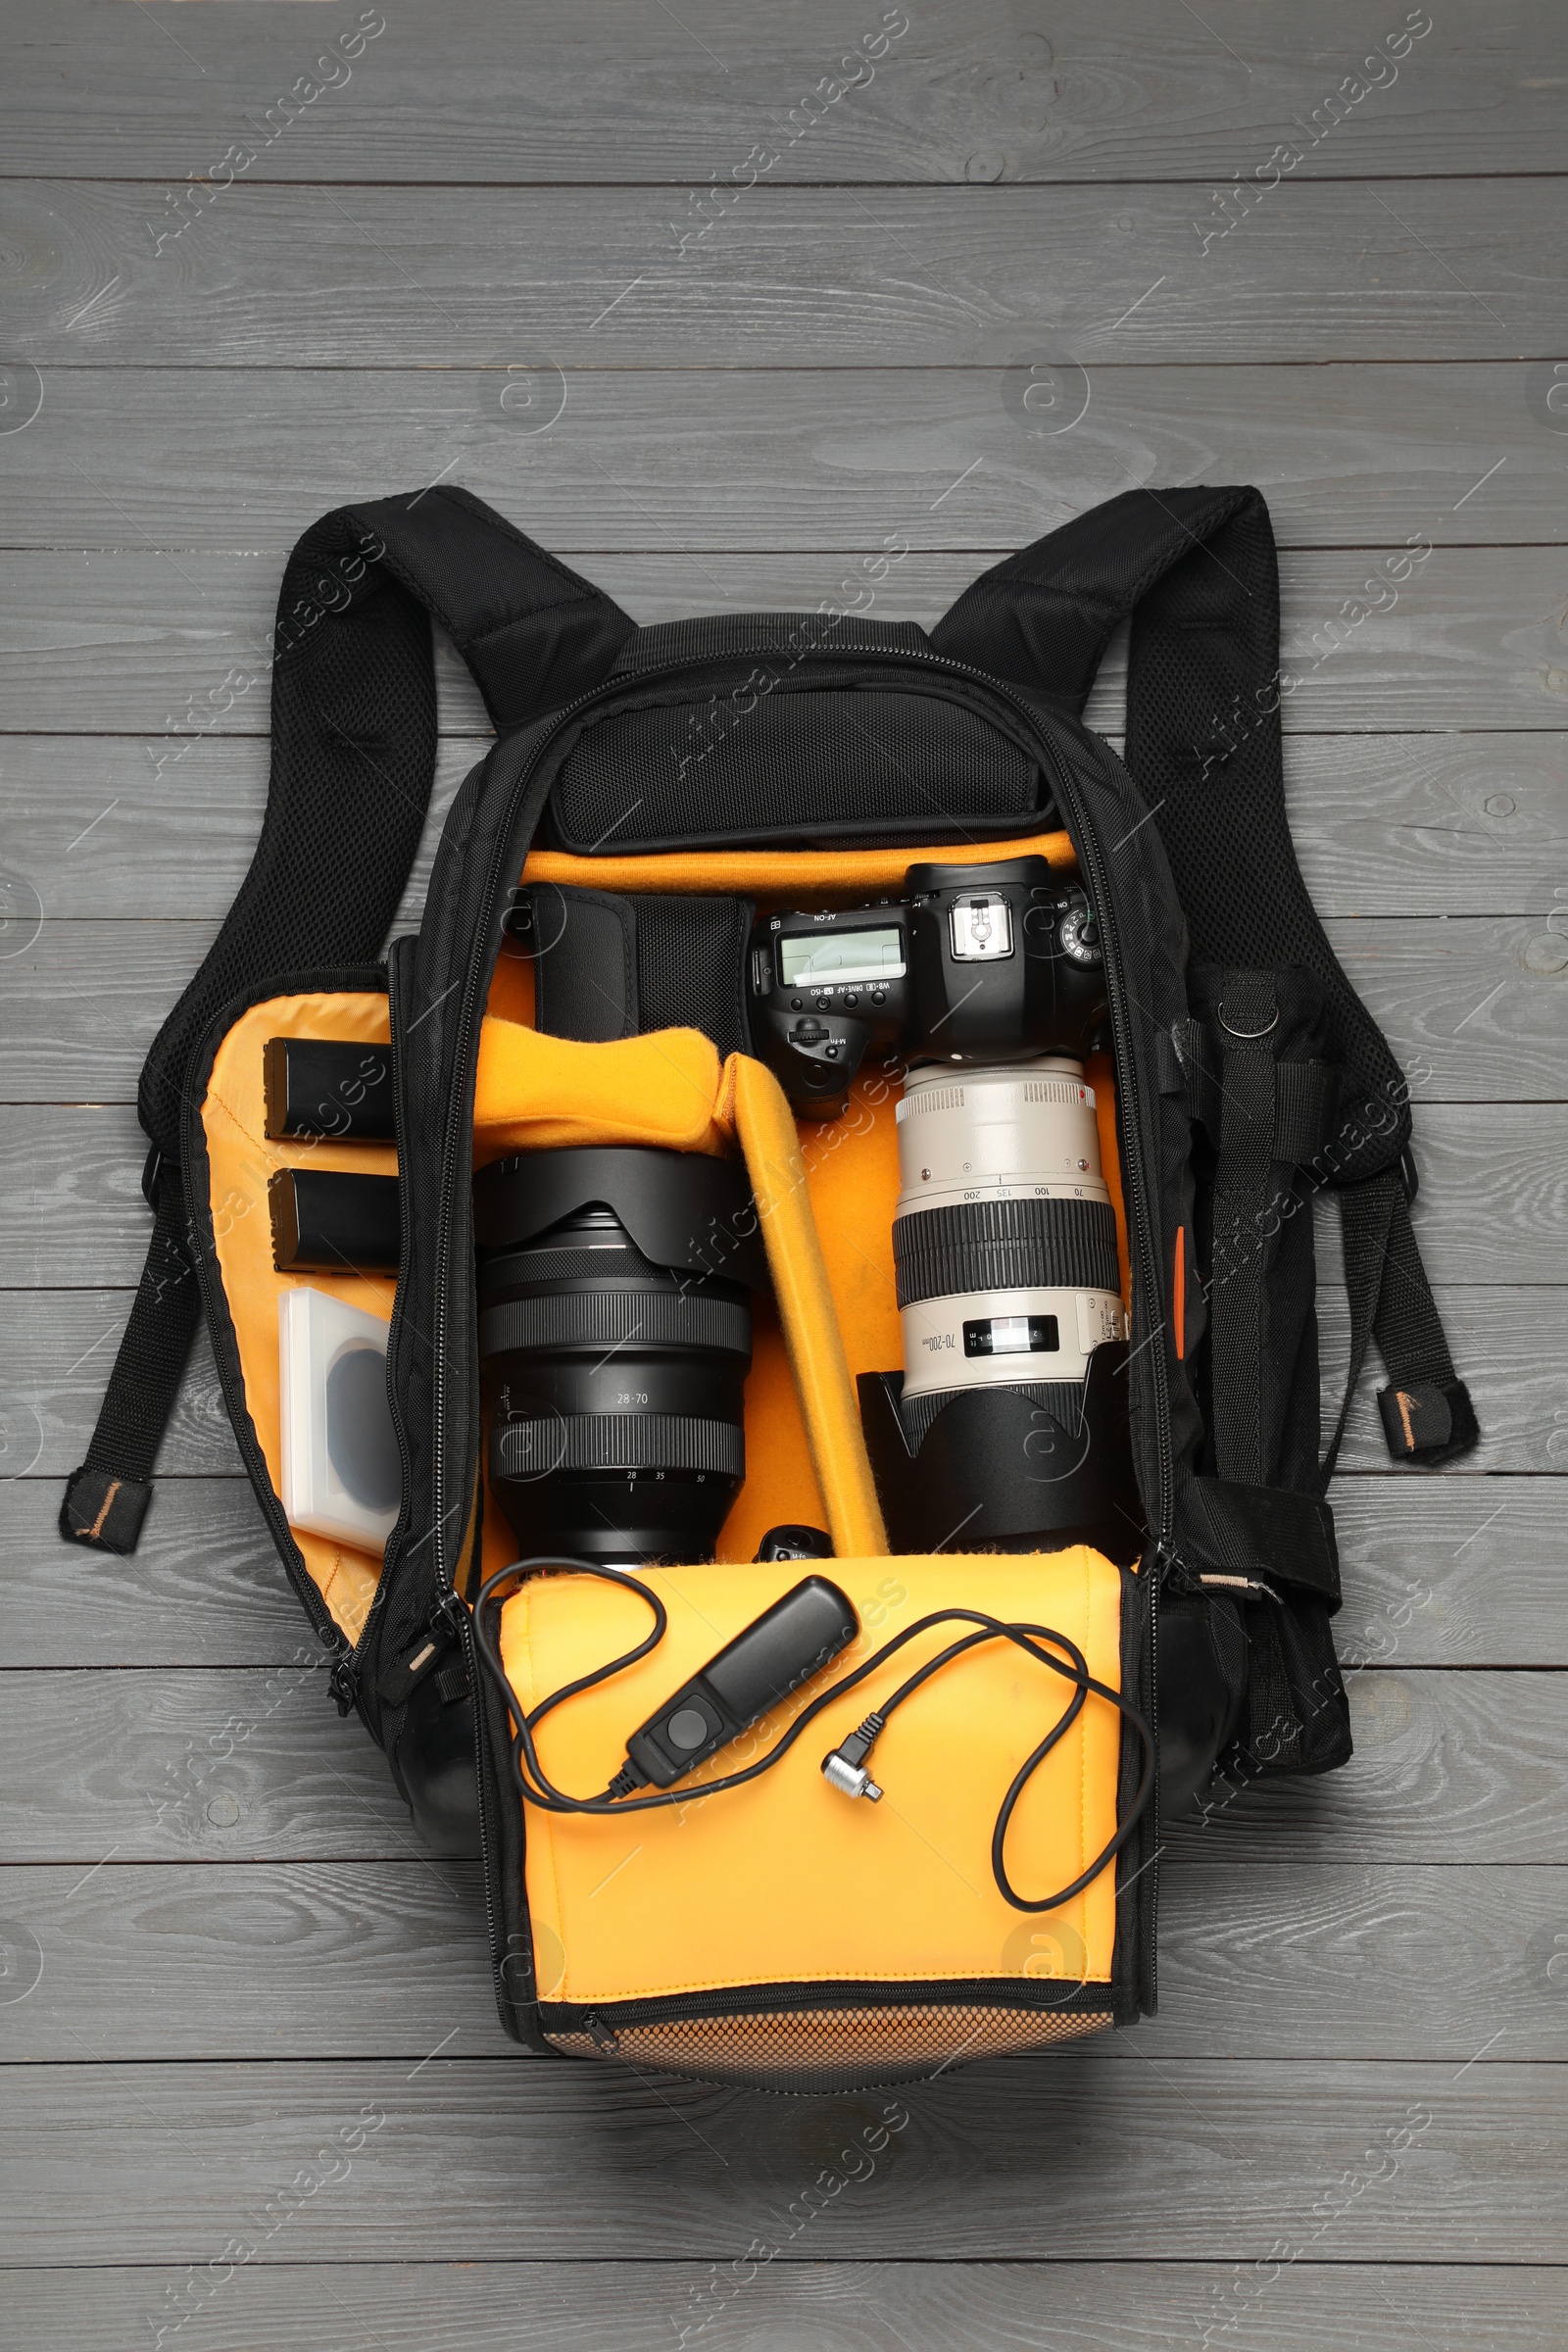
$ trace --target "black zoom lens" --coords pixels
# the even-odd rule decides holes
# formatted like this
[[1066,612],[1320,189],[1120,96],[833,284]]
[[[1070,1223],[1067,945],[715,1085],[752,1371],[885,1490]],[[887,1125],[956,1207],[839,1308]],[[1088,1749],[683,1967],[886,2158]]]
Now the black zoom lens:
[[744,1382],[753,1349],[748,1277],[759,1271],[752,1198],[740,1171],[726,1162],[647,1149],[530,1153],[484,1171],[474,1187],[479,1244],[479,1335],[492,1484],[521,1546],[532,1553],[556,1549],[605,1562],[710,1558],[744,1471]]

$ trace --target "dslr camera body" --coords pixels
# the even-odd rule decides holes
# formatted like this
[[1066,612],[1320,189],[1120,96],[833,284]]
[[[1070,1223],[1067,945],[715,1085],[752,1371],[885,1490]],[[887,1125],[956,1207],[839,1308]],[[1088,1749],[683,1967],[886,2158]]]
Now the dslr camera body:
[[1136,1555],[1143,1529],[1126,1430],[1125,1335],[1114,1210],[1102,1169],[1095,1093],[1086,1082],[1083,1057],[1110,1041],[1103,956],[1092,906],[1081,888],[1062,885],[1040,856],[977,865],[912,864],[905,898],[833,914],[778,913],[754,926],[747,976],[753,1047],[777,1074],[798,1117],[837,1119],[867,1053],[904,1060],[905,1089],[897,1109],[900,1181],[892,1237],[904,1369],[858,1376],[868,1455],[894,1548],[917,1551],[951,1529],[967,1548],[1030,1549],[1083,1540],[1119,1560]]
[[906,898],[826,913],[791,911],[763,917],[754,926],[747,966],[748,1016],[754,1051],[775,1072],[798,1117],[828,1121],[844,1114],[853,1081],[868,1054],[910,1061],[1005,1062],[1053,1053],[1079,1059],[1106,1040],[1108,1014],[1098,928],[1084,891],[1058,883],[1045,858],[1034,856],[981,865],[913,864],[907,871]]

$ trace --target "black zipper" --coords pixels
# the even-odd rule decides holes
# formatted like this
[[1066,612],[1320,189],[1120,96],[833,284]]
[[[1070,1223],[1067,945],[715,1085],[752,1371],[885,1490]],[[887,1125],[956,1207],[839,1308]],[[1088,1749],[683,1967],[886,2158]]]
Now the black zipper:
[[[484,922],[470,949],[450,1069],[434,1263],[436,1293],[432,1383],[437,1423],[432,1481],[435,1573],[438,1593],[449,1596],[455,1591],[455,1557],[449,1572],[446,1528],[443,1407],[452,1215],[463,1138],[458,1108],[464,1098],[470,1035],[487,959],[483,952],[491,913],[511,858],[513,834],[520,808],[544,756],[569,723],[597,702],[640,693],[650,682],[716,664],[687,658],[604,681],[558,711],[533,746],[511,790],[485,878]],[[1133,1047],[1113,913],[1098,838],[1088,821],[1067,761],[1029,705],[978,667],[915,649],[854,648],[855,658],[895,666],[914,664],[973,680],[988,696],[1010,707],[1046,756],[1101,924],[1118,1071],[1131,1091],[1137,1115],[1124,1120],[1139,1278],[1151,1317],[1156,1312],[1160,1295],[1144,1162],[1142,1083]],[[1157,1639],[1157,1584],[1172,1526],[1174,1468],[1168,1394],[1162,1381],[1155,1381],[1158,1531],[1149,1564],[1151,1667]],[[484,1794],[487,1785],[477,1703],[475,1709],[481,1845],[493,1964],[499,1982],[492,1840]],[[1154,1984],[1157,1853],[1145,1867],[1151,1885],[1144,1904],[1144,1961],[1152,2000]],[[723,665],[777,653],[778,647],[757,646],[725,652]],[[470,1622],[462,1634],[466,1665],[476,1683],[477,1663]],[[1151,1726],[1157,1755],[1157,1674],[1151,1670]],[[404,1444],[400,1413],[394,1412],[401,1447]],[[803,660],[823,658],[814,650]]]
[[[426,1630],[431,1636],[448,1635],[460,1650],[472,1695],[476,1803],[488,1946],[498,2002],[510,1992],[501,1979],[505,1958],[498,1915],[495,1829],[491,1814],[490,1780],[479,1681],[480,1662],[469,1611],[457,1600],[454,1576],[445,1578],[440,1541],[441,1520],[437,1516],[434,1546],[436,1598]],[[405,1497],[412,1492],[412,1461],[401,1401],[394,1390],[391,1396],[393,1424],[399,1448]],[[387,962],[390,1025],[395,1043],[399,1032],[400,981],[396,955]],[[402,1099],[397,1104],[403,1134],[415,1133]],[[401,1098],[403,1058],[394,1051],[394,1078]],[[444,1271],[444,1238],[438,1241],[437,1277]],[[401,1520],[390,1541],[400,1544],[405,1532]],[[441,1454],[441,1431],[438,1425],[436,1452],[437,1476]],[[433,1388],[439,1413],[440,1387]],[[399,1310],[394,1298],[394,1320]],[[444,1309],[444,1283],[440,1300]]]
[[608,2048],[601,2035],[643,2024],[851,2008],[871,2015],[911,2006],[943,2008],[970,2005],[1027,2013],[1097,2013],[1114,2008],[1114,1990],[1109,1982],[994,1978],[858,1984],[837,1980],[737,1986],[598,2004],[583,2008],[564,2003],[545,2003],[551,2018],[542,2031],[557,2035],[580,2030]]

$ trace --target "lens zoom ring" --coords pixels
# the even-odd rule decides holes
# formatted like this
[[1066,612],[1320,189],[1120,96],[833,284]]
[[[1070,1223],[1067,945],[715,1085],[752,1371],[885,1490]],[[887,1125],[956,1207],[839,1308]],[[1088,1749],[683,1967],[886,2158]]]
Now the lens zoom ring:
[[744,1475],[744,1434],[738,1425],[705,1418],[661,1414],[573,1414],[502,1424],[494,1433],[493,1471],[500,1477],[529,1477],[557,1471],[623,1471],[649,1469],[708,1472],[738,1479]]
[[478,1348],[482,1360],[514,1349],[535,1349],[576,1345],[613,1346],[625,1342],[648,1348],[705,1348],[749,1358],[751,1349],[751,1312],[748,1302],[691,1293],[597,1291],[505,1302],[481,1311]]
[[900,1309],[929,1298],[979,1292],[1054,1288],[1120,1291],[1114,1212],[1107,1202],[1049,1199],[970,1201],[914,1212],[896,1219],[892,1231]]

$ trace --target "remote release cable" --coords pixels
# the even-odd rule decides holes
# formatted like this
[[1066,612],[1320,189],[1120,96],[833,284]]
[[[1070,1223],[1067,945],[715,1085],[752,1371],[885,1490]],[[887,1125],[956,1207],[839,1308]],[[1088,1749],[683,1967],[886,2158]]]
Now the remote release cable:
[[[866,1760],[891,1715],[941,1669],[987,1641],[1008,1640],[1071,1686],[1073,1694],[1061,1715],[1015,1773],[997,1815],[991,1842],[992,1875],[1008,1904],[1027,1913],[1053,1910],[1091,1885],[1128,1841],[1149,1804],[1153,1785],[1153,1741],[1144,1715],[1117,1691],[1091,1675],[1084,1654],[1068,1637],[1049,1627],[1001,1620],[984,1612],[952,1606],[931,1612],[889,1640],[871,1657],[810,1700],[766,1754],[747,1767],[698,1786],[704,1798],[743,1786],[774,1767],[826,1707],[858,1687],[915,1638],[938,1624],[963,1624],[971,1629],[927,1660],[822,1761],[823,1776],[844,1794],[879,1800],[882,1793],[865,1770]],[[540,1764],[534,1734],[541,1721],[562,1704],[626,1670],[656,1649],[667,1628],[667,1611],[656,1591],[627,1571],[577,1558],[541,1556],[513,1563],[484,1580],[472,1618],[481,1659],[508,1704],[514,1727],[510,1748],[512,1777],[521,1798],[542,1810],[567,1814],[618,1815],[690,1802],[692,1788],[662,1788],[648,1796],[634,1793],[649,1778],[630,1758],[601,1793],[578,1797],[554,1787]],[[1019,1895],[1007,1877],[1003,1849],[1013,1811],[1030,1778],[1077,1721],[1091,1693],[1113,1706],[1141,1740],[1143,1764],[1126,1818],[1090,1864],[1071,1883],[1040,1899]],[[560,1688],[529,1711],[523,1708],[511,1683],[488,1621],[502,1587],[532,1573],[552,1570],[592,1576],[633,1592],[651,1607],[654,1627],[640,1644]],[[1055,1656],[1040,1642],[1051,1643],[1064,1655]]]

